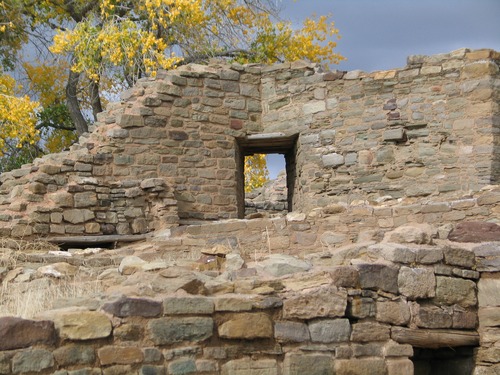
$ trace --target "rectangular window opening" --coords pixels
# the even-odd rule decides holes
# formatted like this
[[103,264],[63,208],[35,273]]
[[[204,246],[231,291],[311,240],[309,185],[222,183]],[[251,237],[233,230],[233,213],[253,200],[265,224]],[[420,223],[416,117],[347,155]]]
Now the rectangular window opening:
[[[237,140],[238,148],[236,155],[238,168],[238,218],[270,217],[283,214],[293,210],[293,197],[296,186],[295,178],[296,174],[295,160],[297,135],[287,136],[281,133],[251,135]],[[269,181],[262,181],[263,173],[263,168],[267,168]],[[265,183],[259,186],[259,181]],[[248,172],[253,168],[253,173]]]

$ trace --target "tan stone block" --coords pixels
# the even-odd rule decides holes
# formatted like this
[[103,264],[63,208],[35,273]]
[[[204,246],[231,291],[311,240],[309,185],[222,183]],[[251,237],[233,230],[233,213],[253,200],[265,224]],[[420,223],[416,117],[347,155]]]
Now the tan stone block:
[[[343,317],[347,306],[347,294],[345,290],[338,289],[332,285],[327,287],[320,287],[315,290],[297,294],[286,299],[283,305],[283,318],[287,319],[291,318],[310,319],[318,317]],[[324,302],[328,300],[328,304]]]
[[278,375],[278,365],[275,359],[261,359],[259,360],[247,358],[232,360],[222,365],[221,370],[221,375]]
[[484,308],[480,308],[478,312],[479,324],[482,327],[493,327],[500,326],[500,307],[482,307]]
[[55,311],[46,313],[52,318],[61,338],[73,340],[88,340],[108,337],[111,333],[112,327],[111,322],[105,314],[93,311]]
[[228,320],[220,325],[218,329],[219,336],[223,338],[234,339],[246,339],[269,338],[273,337],[273,326],[270,317],[264,313],[241,313],[234,315]]
[[391,359],[386,361],[387,369],[387,375],[406,375],[413,374],[414,372],[414,367],[413,362],[409,359]]
[[89,223],[85,224],[85,233],[94,234],[99,233],[100,231],[100,224],[98,223]]
[[497,65],[492,61],[478,61],[466,64],[463,70],[464,74],[464,77],[468,78],[479,77],[490,75],[498,73],[499,69]]
[[354,358],[356,359],[344,360],[336,360],[334,364],[334,375],[352,375],[354,374],[359,375],[371,374],[369,375],[387,375],[387,368],[385,363],[383,359],[367,358]]
[[128,364],[141,363],[144,359],[144,355],[141,348],[132,346],[128,347],[110,346],[104,346],[98,350],[98,355],[101,365],[120,364]]

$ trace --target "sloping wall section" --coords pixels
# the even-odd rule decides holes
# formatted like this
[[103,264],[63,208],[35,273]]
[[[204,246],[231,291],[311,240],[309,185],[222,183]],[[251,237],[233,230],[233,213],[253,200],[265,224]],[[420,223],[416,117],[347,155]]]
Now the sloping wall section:
[[156,79],[144,79],[123,95],[123,102],[110,105],[93,127],[69,152],[48,156],[0,177],[0,234],[9,236],[142,233],[179,224],[243,217],[243,156],[255,152],[286,154],[290,210],[307,212],[317,206],[363,199],[375,200],[381,197],[458,197],[489,184],[498,184],[500,178],[499,151],[499,53],[491,50],[471,51],[464,49],[447,54],[432,56],[410,56],[406,68],[375,73],[323,71],[320,66],[299,62],[271,66],[241,65],[184,66],[174,71],[160,73]]

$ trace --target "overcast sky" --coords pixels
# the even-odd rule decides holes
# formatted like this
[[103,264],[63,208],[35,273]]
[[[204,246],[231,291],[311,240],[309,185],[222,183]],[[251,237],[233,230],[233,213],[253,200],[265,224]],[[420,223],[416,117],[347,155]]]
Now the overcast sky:
[[[367,72],[405,67],[407,55],[423,54],[428,55],[450,52],[463,47],[472,49],[491,48],[500,51],[500,0],[281,0],[283,7],[283,16],[298,24],[307,16],[330,14],[341,36],[336,50],[348,59],[330,68],[348,70],[360,69]],[[284,166],[284,157],[276,155],[269,155],[268,166],[272,179]]]
[[338,42],[338,52],[349,59],[336,66],[331,67],[343,70],[359,69],[369,71],[389,69],[406,66],[406,56],[416,54],[431,54],[444,53],[464,47],[473,49],[484,48],[492,48],[500,51],[500,0],[281,0],[284,7],[283,15],[295,22],[300,23],[303,18],[314,13],[318,15],[330,14],[342,37]]

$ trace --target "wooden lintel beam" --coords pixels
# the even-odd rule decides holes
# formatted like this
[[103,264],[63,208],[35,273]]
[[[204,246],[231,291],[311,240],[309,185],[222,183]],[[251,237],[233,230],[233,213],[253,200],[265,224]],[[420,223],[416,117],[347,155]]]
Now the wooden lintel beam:
[[391,338],[395,341],[402,344],[409,344],[415,347],[428,348],[456,347],[467,346],[479,346],[479,334],[474,331],[465,331],[441,329],[417,329],[401,327],[392,327],[391,332]]
[[136,235],[107,235],[85,236],[68,236],[50,237],[46,239],[47,242],[56,244],[61,245],[93,245],[106,243],[123,242],[134,242],[143,240],[149,237],[145,234],[140,234]]

